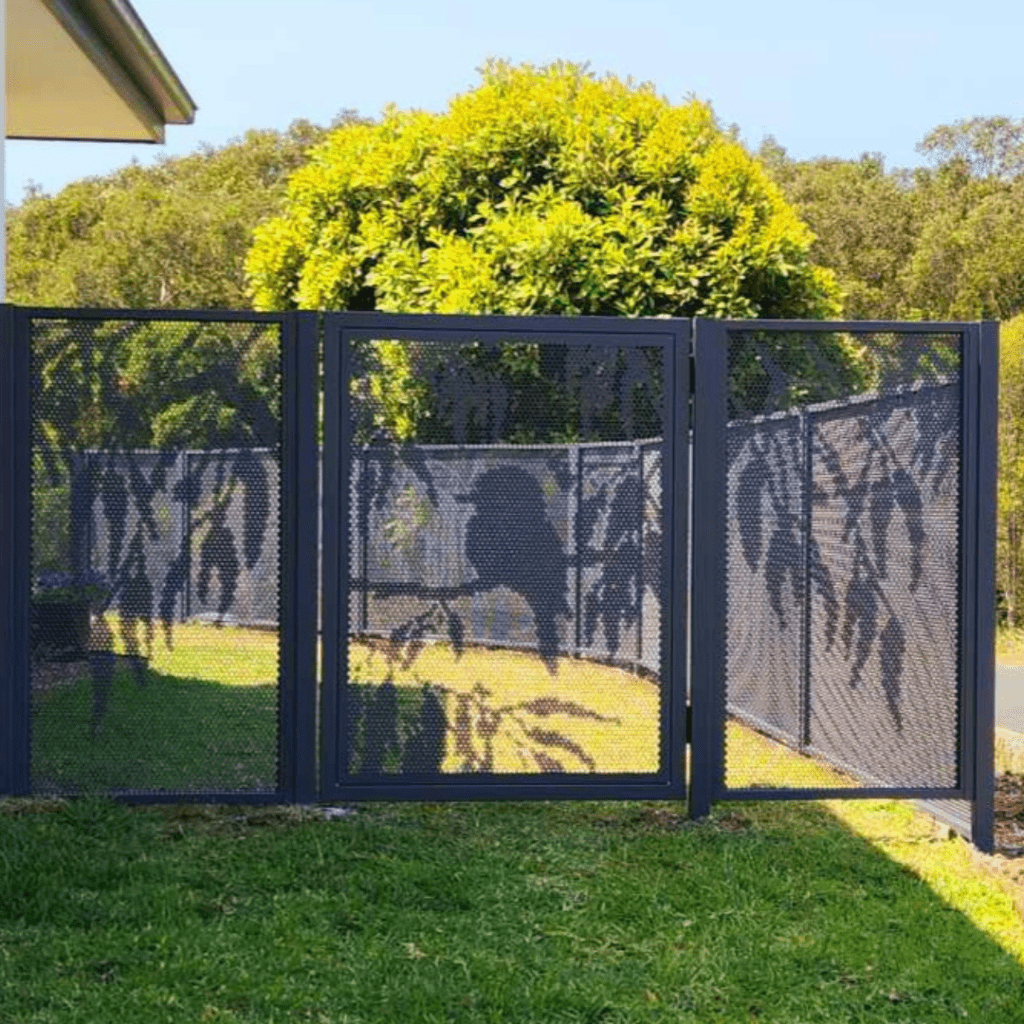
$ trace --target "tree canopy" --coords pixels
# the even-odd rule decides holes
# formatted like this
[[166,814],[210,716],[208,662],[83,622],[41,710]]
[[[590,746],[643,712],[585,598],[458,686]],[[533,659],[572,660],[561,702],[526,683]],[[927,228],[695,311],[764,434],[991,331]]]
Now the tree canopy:
[[[751,156],[702,102],[669,103],[651,88],[563,63],[537,69],[492,62],[483,69],[481,83],[437,114],[389,109],[378,124],[344,110],[329,129],[297,120],[285,132],[251,131],[232,143],[74,183],[53,197],[34,190],[8,212],[9,297],[18,304],[129,308],[306,308],[471,313],[884,318],[929,319],[1018,318],[1004,328],[1002,346],[1000,504],[1000,584],[1017,619],[1024,591],[1016,559],[1024,543],[1019,424],[1024,413],[1020,315],[1024,312],[1024,119],[979,117],[935,127],[917,146],[928,166],[888,170],[881,156],[793,161],[771,137]],[[278,383],[275,347],[264,331],[136,325],[125,331],[99,324],[88,364],[68,358],[77,343],[57,325],[39,344],[48,380],[103,380],[72,407],[56,387],[38,396],[39,408],[83,444],[104,445],[115,434],[138,446],[265,444]],[[408,350],[384,341],[376,350],[375,400],[397,435],[431,437],[422,417],[430,398]],[[518,347],[492,355],[505,382],[547,409],[537,354]],[[518,438],[537,438],[536,426],[520,421]]]
[[[411,313],[631,316],[822,317],[839,312],[839,291],[832,274],[813,266],[808,256],[812,237],[757,161],[720,127],[710,106],[692,99],[674,106],[647,85],[594,75],[584,67],[562,62],[539,68],[490,62],[477,88],[453,99],[443,114],[389,109],[378,123],[331,133],[290,181],[284,212],[259,226],[246,264],[256,309],[359,309]],[[441,390],[454,362],[488,394],[499,388],[503,430],[491,440],[548,441],[582,438],[578,401],[568,394],[565,359],[546,358],[536,345],[506,345],[496,352],[434,352],[390,341],[373,348],[362,370],[369,383],[373,426],[394,438],[448,443],[461,437]],[[602,382],[645,378],[646,371],[606,352],[618,365],[573,370],[577,390],[590,393]],[[644,422],[657,434],[660,422],[650,401],[639,420],[624,409],[604,409],[591,439],[618,439],[624,421]],[[478,409],[477,427],[496,418]]]
[[997,562],[998,585],[1003,604],[1002,611],[1010,625],[1021,626],[1024,603],[1024,314],[1001,326],[1000,338],[999,468],[998,501]]
[[[75,182],[53,196],[35,190],[8,213],[9,299],[18,304],[126,308],[248,308],[243,265],[255,226],[278,210],[289,175],[306,161],[309,149],[325,137],[326,129],[300,119],[283,132],[254,130],[220,148],[205,146],[189,156],[162,159],[150,166],[133,164],[111,174]],[[355,112],[342,111],[334,125],[364,122]]]
[[540,68],[490,62],[477,88],[452,100],[444,114],[388,109],[380,124],[332,133],[290,181],[285,212],[257,228],[247,267],[256,308],[376,309],[405,312],[709,316],[821,317],[837,310],[838,291],[831,274],[813,267],[808,257],[811,235],[755,160],[719,126],[710,107],[695,100],[673,106],[648,86],[595,75],[575,64],[559,63]]
[[844,295],[844,315],[854,319],[892,318],[948,320],[984,318],[1011,319],[1024,308],[1024,122],[995,116],[941,125],[929,132],[917,148],[931,162],[931,167],[886,170],[880,154],[866,154],[858,161],[823,159],[793,162],[770,136],[763,142],[758,154],[771,176],[815,234],[811,260],[835,271]]

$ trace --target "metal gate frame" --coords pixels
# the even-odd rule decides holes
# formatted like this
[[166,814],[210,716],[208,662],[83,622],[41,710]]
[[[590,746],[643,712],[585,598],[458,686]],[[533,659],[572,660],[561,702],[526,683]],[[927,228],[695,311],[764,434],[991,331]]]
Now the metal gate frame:
[[[998,323],[919,323],[868,321],[695,320],[694,324],[694,377],[693,536],[700,541],[694,546],[693,587],[700,600],[693,600],[691,686],[693,722],[691,745],[690,815],[698,818],[709,813],[713,802],[724,800],[905,798],[971,800],[971,838],[979,850],[993,849],[995,563],[998,367]],[[961,402],[961,478],[960,651],[960,785],[949,788],[870,787],[846,788],[727,789],[725,782],[725,748],[726,533],[721,527],[727,513],[727,465],[723,455],[726,441],[729,331],[835,332],[958,333],[962,339]]]
[[306,312],[264,313],[241,311],[20,307],[0,303],[0,794],[27,795],[31,794],[31,680],[30,676],[31,506],[33,380],[31,369],[32,320],[267,323],[279,325],[281,382],[280,627],[280,668],[278,692],[278,785],[275,792],[155,792],[124,795],[127,802],[312,803],[316,798],[315,720],[316,712],[317,505],[303,498],[317,489],[316,410],[319,314]]
[[[163,321],[266,320],[282,324],[281,639],[279,782],[276,793],[153,793],[127,797],[137,801],[312,802],[318,799],[448,799],[555,798],[680,799],[688,792],[690,817],[703,817],[717,800],[903,797],[971,800],[972,841],[983,850],[991,849],[993,820],[995,523],[998,324],[792,321],[447,316],[298,312],[270,314],[176,310],[29,309],[0,303],[0,793],[23,795],[31,792],[29,627],[31,494],[32,396],[30,333],[32,316]],[[537,776],[443,777],[406,782],[383,777],[371,783],[342,778],[339,768],[345,761],[338,733],[347,587],[342,555],[347,545],[347,523],[342,511],[342,469],[348,447],[347,339],[358,333],[449,341],[486,332],[574,344],[597,338],[606,343],[661,345],[665,350],[666,411],[663,592],[666,600],[664,640],[661,771],[655,776]],[[724,774],[725,536],[722,526],[726,508],[727,343],[729,330],[959,332],[963,338],[962,392],[960,677],[961,681],[959,786],[953,789],[850,789],[726,790]],[[321,391],[318,385],[321,327],[324,333],[324,464],[336,471],[323,474],[323,580],[318,587],[318,433]],[[342,644],[325,644],[320,695],[316,669],[318,602],[322,596],[324,635],[338,637]],[[693,544],[692,602],[688,602],[691,536]],[[692,464],[687,434],[693,426]],[[689,740],[690,770],[684,772]]]
[[[690,324],[688,320],[542,317],[395,315],[376,313],[337,313],[324,316],[324,435],[322,588],[324,641],[320,715],[320,796],[321,800],[624,799],[683,799],[685,794],[688,526],[689,447],[686,442],[688,397],[691,383],[689,362]],[[351,426],[349,412],[350,342],[354,339],[394,338],[430,343],[478,340],[485,336],[493,340],[529,340],[566,345],[595,344],[660,347],[664,352],[665,420],[663,456],[662,683],[659,772],[655,773],[590,774],[476,773],[463,775],[366,777],[347,775],[347,727],[344,694],[348,625],[348,510],[345,501],[351,454]]]

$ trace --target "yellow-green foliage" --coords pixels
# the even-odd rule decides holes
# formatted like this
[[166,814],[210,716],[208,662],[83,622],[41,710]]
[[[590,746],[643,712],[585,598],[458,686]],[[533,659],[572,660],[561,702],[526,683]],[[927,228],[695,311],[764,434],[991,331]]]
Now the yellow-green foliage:
[[695,100],[672,106],[649,86],[596,77],[577,65],[561,63],[539,68],[489,62],[476,89],[454,99],[442,115],[389,109],[379,125],[345,127],[331,134],[289,184],[285,213],[259,227],[246,263],[255,308],[377,309],[403,312],[710,316],[823,317],[838,312],[838,290],[831,273],[809,265],[810,234],[754,159],[719,129],[711,108]]
[[1000,384],[997,567],[998,586],[1003,596],[1008,626],[1020,626],[1024,595],[1024,568],[1022,564],[1024,537],[1024,313],[1000,326]]

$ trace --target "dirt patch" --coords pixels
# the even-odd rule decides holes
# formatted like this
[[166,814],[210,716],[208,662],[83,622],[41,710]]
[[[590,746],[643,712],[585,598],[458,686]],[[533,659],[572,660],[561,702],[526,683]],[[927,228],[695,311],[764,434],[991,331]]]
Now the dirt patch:
[[995,808],[995,840],[996,852],[1007,857],[1024,857],[1024,776],[1018,775],[1003,774],[996,777],[994,804]]
[[[74,685],[83,680],[91,680],[91,666],[88,657],[69,661],[34,661],[31,666],[31,682],[33,693],[43,693]],[[139,660],[137,656],[114,655],[114,673],[131,672]]]

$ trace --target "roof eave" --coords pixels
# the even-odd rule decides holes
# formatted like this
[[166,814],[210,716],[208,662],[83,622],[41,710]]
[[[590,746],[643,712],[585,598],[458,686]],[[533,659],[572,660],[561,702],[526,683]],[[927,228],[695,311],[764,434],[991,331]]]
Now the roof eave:
[[163,144],[165,124],[193,124],[196,105],[129,2],[123,0],[41,0],[45,6],[130,109],[148,138],[112,139],[108,141],[144,141]]

